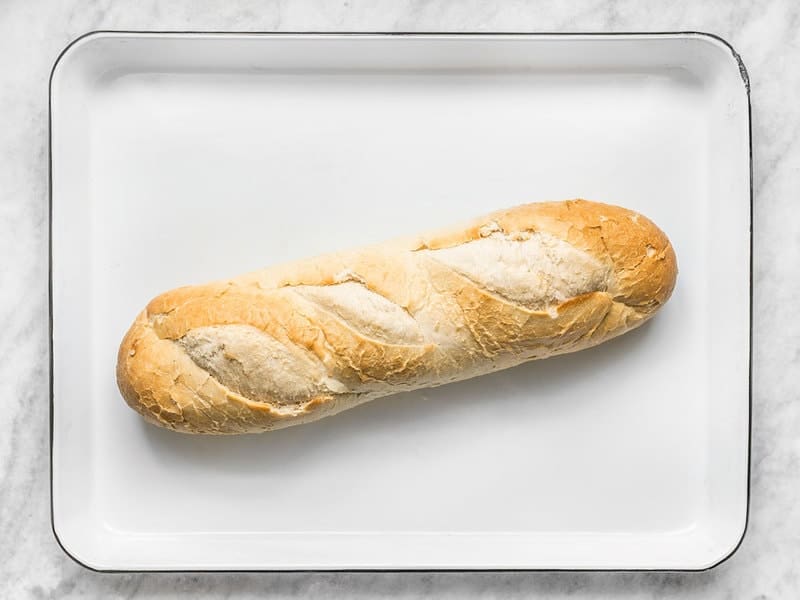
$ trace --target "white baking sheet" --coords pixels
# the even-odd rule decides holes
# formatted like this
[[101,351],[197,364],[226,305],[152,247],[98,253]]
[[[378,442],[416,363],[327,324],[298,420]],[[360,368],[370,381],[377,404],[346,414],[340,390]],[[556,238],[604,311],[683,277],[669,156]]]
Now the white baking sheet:
[[[745,532],[748,491],[750,289],[750,197],[748,93],[738,58],[723,41],[703,34],[591,35],[301,35],[95,33],[77,40],[59,57],[51,82],[53,392],[52,397],[52,491],[54,532],[67,553],[91,568],[117,570],[469,569],[701,569],[730,556]],[[311,425],[248,437],[190,437],[151,427],[125,406],[114,384],[116,346],[136,313],[153,295],[176,286],[233,275],[270,264],[444,225],[516,203],[575,197],[616,203],[647,214],[670,235],[681,271],[673,299],[648,326],[597,348],[454,385],[387,398]]]

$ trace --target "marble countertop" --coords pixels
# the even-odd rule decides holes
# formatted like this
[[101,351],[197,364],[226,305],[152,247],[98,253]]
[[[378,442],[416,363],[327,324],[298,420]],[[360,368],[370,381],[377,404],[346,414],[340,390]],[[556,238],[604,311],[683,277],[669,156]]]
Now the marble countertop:
[[[0,7],[0,365],[0,387],[4,392],[0,423],[0,598],[127,598],[193,596],[203,593],[209,597],[372,596],[518,597],[635,598],[668,597],[790,598],[800,593],[800,404],[797,382],[800,371],[800,318],[794,304],[800,295],[800,220],[796,201],[800,182],[800,119],[793,93],[800,88],[800,8],[794,0],[643,3],[636,0],[583,0],[573,3],[501,1],[287,0],[174,1],[143,0],[45,1],[7,0]],[[95,29],[151,30],[482,31],[707,31],[724,37],[738,50],[748,68],[751,82],[754,167],[754,316],[751,502],[748,533],[734,557],[711,571],[691,574],[663,573],[160,574],[97,574],[78,566],[57,546],[50,527],[48,389],[48,216],[47,79],[56,55],[76,36]]]

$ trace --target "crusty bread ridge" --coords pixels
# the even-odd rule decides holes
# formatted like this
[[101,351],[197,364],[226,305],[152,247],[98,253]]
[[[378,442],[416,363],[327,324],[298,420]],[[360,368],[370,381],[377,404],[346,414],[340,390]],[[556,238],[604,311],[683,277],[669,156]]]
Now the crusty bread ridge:
[[529,204],[489,214],[464,226],[278,266],[224,281],[176,289],[156,297],[136,319],[119,347],[117,382],[126,402],[148,421],[181,432],[218,434],[259,432],[312,421],[395,392],[447,383],[517,365],[523,362],[590,347],[632,329],[650,318],[671,294],[677,275],[676,255],[666,235],[644,216],[620,207],[581,200]]

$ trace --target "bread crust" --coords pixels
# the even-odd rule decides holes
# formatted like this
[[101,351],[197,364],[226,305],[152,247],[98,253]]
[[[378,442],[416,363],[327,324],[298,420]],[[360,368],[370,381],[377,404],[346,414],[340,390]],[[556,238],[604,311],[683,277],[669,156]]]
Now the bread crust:
[[[588,348],[625,332],[648,320],[670,297],[678,274],[675,254],[667,236],[646,217],[621,207],[582,200],[528,204],[490,214],[463,225],[419,236],[277,266],[224,281],[175,289],[157,297],[139,314],[120,345],[117,364],[117,383],[126,402],[149,422],[180,432],[226,434],[261,432],[316,420],[387,394],[464,379],[536,359]],[[482,264],[480,272],[465,272],[438,258],[437,253],[483,239],[516,253],[514,242],[545,235],[561,252],[566,244],[595,265],[591,273],[571,259],[572,254],[555,254],[548,259],[551,268],[592,289],[542,305],[523,305],[478,279],[504,267]],[[254,387],[240,384],[255,356],[226,354],[225,343],[219,342],[208,359],[231,366],[224,378],[206,368],[185,341],[202,328],[212,340],[220,327],[245,327],[268,337],[271,351],[262,360],[275,360],[274,346],[287,347],[285,361],[303,358],[318,364],[326,382],[304,381],[305,371],[286,373],[313,391],[298,398],[267,388],[262,397],[250,397],[241,390]],[[341,288],[335,293],[375,294],[376,310],[397,310],[384,329],[371,322],[369,309],[353,316],[336,305],[330,287],[348,283],[353,290]],[[553,295],[555,287],[544,282],[541,289]],[[229,330],[227,340],[240,338],[238,330]],[[406,328],[407,335],[392,325],[392,318]],[[534,264],[543,257],[522,257]]]

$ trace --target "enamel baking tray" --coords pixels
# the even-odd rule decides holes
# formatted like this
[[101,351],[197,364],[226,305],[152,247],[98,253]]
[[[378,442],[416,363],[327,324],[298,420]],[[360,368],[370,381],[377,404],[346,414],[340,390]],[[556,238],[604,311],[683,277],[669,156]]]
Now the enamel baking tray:
[[[748,85],[745,70],[732,48],[715,36],[693,33],[622,35],[453,35],[128,33],[100,31],[75,40],[58,59],[51,78],[52,519],[57,540],[76,561],[97,570],[419,570],[538,569],[697,570],[712,567],[733,553],[745,533],[748,503],[751,194]],[[114,383],[117,344],[138,311],[157,293],[176,286],[234,275],[267,265],[425,230],[524,202],[577,197],[611,202],[644,212],[669,234],[681,269],[673,299],[649,325],[600,347],[453,385],[383,399],[317,423],[258,436],[220,438],[183,436],[148,425],[124,405]]]

